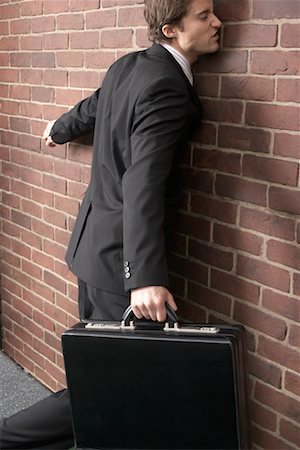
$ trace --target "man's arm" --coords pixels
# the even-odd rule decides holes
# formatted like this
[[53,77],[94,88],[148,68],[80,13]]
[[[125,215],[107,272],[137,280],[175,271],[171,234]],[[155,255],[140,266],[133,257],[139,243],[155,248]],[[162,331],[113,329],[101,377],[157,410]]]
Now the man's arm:
[[43,135],[43,138],[48,146],[55,146],[55,144],[63,144],[73,140],[93,130],[94,128],[97,110],[100,91],[100,88],[89,97],[81,101],[68,112],[64,114],[57,120],[48,122]]
[[183,143],[183,136],[185,132],[188,102],[185,90],[180,83],[170,77],[165,76],[152,82],[144,91],[138,100],[135,110],[135,116],[132,129],[131,144],[132,155],[131,164],[123,175],[122,183],[123,191],[123,248],[125,264],[125,290],[131,290],[131,302],[133,310],[137,317],[150,317],[154,320],[164,320],[166,314],[165,303],[169,303],[172,308],[177,309],[173,297],[167,288],[169,283],[168,278],[164,235],[165,195],[166,182],[173,163],[174,154]]

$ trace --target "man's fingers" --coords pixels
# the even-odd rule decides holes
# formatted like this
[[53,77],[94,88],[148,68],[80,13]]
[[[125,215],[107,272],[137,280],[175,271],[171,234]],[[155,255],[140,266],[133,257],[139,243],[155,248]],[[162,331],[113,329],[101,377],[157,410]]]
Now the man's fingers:
[[173,294],[170,294],[167,299],[166,301],[171,308],[172,308],[175,312],[178,308],[176,304],[173,296],[171,295]]

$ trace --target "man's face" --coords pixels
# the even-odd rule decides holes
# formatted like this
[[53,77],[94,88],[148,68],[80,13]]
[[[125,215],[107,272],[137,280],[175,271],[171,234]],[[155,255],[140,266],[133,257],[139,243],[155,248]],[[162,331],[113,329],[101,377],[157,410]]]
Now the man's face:
[[191,4],[187,13],[178,25],[172,27],[175,34],[172,40],[172,45],[184,54],[189,59],[191,63],[195,62],[200,56],[217,51],[219,47],[219,38],[218,31],[221,26],[221,22],[213,13],[213,0],[194,0]]

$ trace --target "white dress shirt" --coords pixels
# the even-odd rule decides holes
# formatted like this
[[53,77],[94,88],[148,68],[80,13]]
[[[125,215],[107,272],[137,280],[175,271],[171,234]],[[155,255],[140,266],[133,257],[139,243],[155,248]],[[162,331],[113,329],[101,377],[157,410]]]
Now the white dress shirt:
[[187,57],[185,56],[180,52],[172,46],[166,43],[162,43],[161,45],[167,50],[171,53],[174,58],[180,65],[186,76],[192,85],[193,85],[193,77],[191,69],[191,65]]

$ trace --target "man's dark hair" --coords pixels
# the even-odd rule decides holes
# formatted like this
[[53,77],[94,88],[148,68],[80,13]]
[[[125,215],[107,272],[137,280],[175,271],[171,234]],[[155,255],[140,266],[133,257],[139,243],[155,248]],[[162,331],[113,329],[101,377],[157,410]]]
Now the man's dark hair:
[[167,24],[173,25],[180,24],[182,18],[187,14],[189,6],[193,0],[145,0],[144,3],[145,5],[144,14],[148,27],[149,36],[150,40],[154,42],[169,41],[169,38],[166,37],[162,31],[163,26]]

